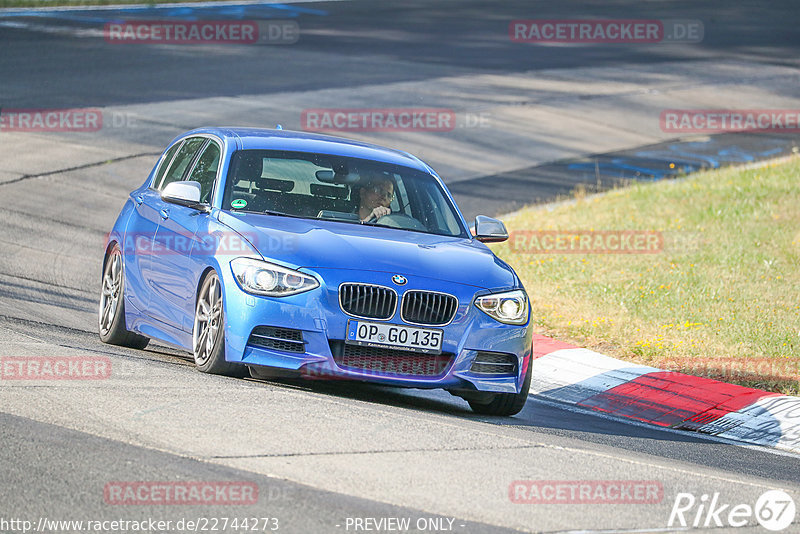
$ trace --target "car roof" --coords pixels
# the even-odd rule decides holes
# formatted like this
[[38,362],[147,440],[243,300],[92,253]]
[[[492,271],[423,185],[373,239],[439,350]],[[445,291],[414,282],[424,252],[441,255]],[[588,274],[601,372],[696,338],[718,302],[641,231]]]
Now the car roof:
[[235,144],[246,150],[253,149],[278,150],[329,154],[372,160],[414,168],[424,172],[434,174],[431,168],[417,158],[405,152],[349,139],[315,133],[276,129],[233,127],[217,127],[213,128],[201,128],[185,133],[181,137],[196,134],[211,134]]

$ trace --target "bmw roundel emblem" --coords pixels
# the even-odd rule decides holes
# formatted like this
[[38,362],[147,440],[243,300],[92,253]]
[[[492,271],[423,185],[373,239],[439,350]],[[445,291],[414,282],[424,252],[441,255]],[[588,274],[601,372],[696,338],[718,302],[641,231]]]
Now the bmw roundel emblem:
[[407,279],[404,276],[400,275],[395,275],[392,277],[392,281],[397,285],[404,285],[407,283]]

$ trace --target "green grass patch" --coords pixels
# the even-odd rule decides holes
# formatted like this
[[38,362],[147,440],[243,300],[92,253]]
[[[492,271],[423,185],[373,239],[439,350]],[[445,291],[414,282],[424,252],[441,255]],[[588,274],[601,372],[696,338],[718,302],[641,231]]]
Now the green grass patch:
[[[800,394],[800,158],[749,170],[732,168],[696,174],[682,179],[635,185],[596,196],[577,195],[574,201],[550,207],[529,207],[504,219],[513,239],[491,247],[516,269],[531,298],[533,321],[541,333],[626,360],[788,394]],[[570,232],[616,230],[654,231],[663,236],[663,248],[656,254],[569,254],[537,253],[536,248],[512,246],[515,232],[534,230]]]

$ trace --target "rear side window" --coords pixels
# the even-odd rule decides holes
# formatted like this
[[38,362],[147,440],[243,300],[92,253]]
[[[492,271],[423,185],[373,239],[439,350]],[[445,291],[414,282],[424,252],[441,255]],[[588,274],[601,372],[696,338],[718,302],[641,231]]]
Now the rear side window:
[[164,189],[170,183],[181,180],[185,171],[194,158],[198,151],[205,143],[206,139],[202,137],[193,137],[185,141],[181,146],[168,170],[156,188],[160,191]]
[[173,145],[167,152],[161,162],[155,178],[153,182],[155,188],[159,188],[158,187],[175,154],[180,147],[183,142],[180,142]]

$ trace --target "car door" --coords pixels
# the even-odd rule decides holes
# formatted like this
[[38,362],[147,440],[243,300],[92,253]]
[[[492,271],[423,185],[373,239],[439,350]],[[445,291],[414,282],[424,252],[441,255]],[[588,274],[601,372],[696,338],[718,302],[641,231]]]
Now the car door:
[[149,283],[152,254],[152,245],[160,220],[160,194],[156,187],[162,180],[174,157],[183,143],[182,139],[168,149],[160,160],[152,183],[130,194],[134,205],[134,210],[127,224],[126,231],[122,246],[125,269],[126,287],[125,293],[126,303],[140,311],[146,311],[150,301],[151,292]]
[[[207,227],[208,214],[201,210],[165,202],[161,212],[161,220],[153,243],[154,255],[152,266],[153,292],[150,306],[155,318],[179,329],[190,329],[193,322],[196,287],[197,263],[204,259],[192,256],[197,247],[196,237],[199,229]],[[201,202],[210,206],[221,156],[221,146],[217,141],[205,138],[183,176],[184,180],[200,182],[201,186]]]

